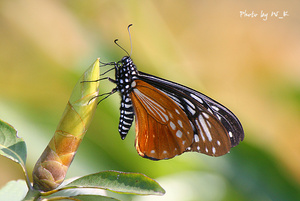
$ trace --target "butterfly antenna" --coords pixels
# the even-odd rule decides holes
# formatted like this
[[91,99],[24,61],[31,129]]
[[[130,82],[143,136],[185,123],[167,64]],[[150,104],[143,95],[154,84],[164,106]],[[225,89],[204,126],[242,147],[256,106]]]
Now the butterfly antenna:
[[115,65],[115,62],[113,62],[105,63],[100,61],[100,65],[101,63],[100,67],[103,67],[109,65]]
[[131,37],[130,28],[133,24],[129,24],[128,27],[128,31],[130,42],[131,49],[129,57],[131,57],[132,53],[133,46],[132,45],[132,41]]
[[127,53],[128,56],[130,56],[128,52],[121,46],[117,43],[118,39],[115,39],[114,42],[117,46]]

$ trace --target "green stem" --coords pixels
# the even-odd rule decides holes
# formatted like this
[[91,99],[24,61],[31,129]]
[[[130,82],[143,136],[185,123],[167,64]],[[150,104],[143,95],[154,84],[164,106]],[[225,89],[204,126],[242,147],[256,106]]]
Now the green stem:
[[69,197],[64,197],[60,196],[62,197],[57,197],[49,198],[48,201],[63,200],[68,200],[81,201],[80,199]]
[[33,190],[33,186],[31,184],[28,174],[26,167],[24,166],[23,170],[25,174],[27,187],[28,187],[29,191]]

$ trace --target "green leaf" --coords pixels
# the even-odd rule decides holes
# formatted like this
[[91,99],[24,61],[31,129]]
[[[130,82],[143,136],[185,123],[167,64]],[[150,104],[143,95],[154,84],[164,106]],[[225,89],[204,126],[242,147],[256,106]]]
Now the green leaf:
[[76,195],[78,196],[62,197],[59,199],[59,197],[53,197],[47,200],[52,200],[67,201],[76,199],[77,201],[77,199],[81,201],[118,201],[120,200],[110,197],[103,196],[97,195]]
[[98,195],[79,195],[77,196],[73,196],[70,198],[76,198],[81,200],[82,201],[117,201],[119,200],[111,197],[102,196]]
[[0,189],[0,200],[18,201],[22,200],[25,196],[28,190],[26,183],[24,180],[19,180],[15,181],[12,181],[8,182],[5,186]]
[[17,132],[12,126],[5,122],[1,120],[0,121],[0,154],[20,164],[22,167],[25,173],[26,173],[25,169],[26,157],[27,156],[26,145],[23,139],[17,136]]
[[101,172],[85,176],[75,180],[64,187],[65,188],[83,187],[98,188],[104,189],[116,192],[123,193],[133,194],[148,195],[164,195],[165,191],[156,181],[142,174],[138,173],[128,173],[116,171],[104,171]]

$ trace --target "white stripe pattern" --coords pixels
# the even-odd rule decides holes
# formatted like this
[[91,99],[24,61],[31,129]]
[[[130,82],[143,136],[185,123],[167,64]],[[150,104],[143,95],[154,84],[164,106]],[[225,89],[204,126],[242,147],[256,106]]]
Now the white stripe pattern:
[[135,89],[137,88],[133,89],[134,93],[140,98],[147,108],[147,110],[153,112],[151,113],[157,114],[160,118],[161,121],[165,123],[169,121],[169,118],[167,114],[166,115],[166,110],[160,105],[158,103],[151,99],[147,96],[146,96],[137,89]]

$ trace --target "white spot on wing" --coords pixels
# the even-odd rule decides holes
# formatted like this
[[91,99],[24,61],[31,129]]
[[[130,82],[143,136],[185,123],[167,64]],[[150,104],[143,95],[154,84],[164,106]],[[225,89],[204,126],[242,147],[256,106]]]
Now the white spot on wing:
[[168,112],[169,116],[169,117],[173,119],[173,117],[172,113]]
[[197,112],[193,109],[188,105],[187,104],[187,108],[192,115],[193,115]]
[[195,109],[195,105],[191,103],[188,99],[183,98],[186,103],[191,107],[194,109]]
[[191,94],[189,95],[200,103],[203,104],[203,100],[199,97],[193,94]]
[[181,138],[183,133],[179,130],[176,132],[176,136],[179,138]]
[[199,142],[199,136],[198,135],[194,135],[195,142]]
[[177,129],[176,128],[175,124],[171,121],[170,120],[170,125],[173,130]]
[[207,119],[209,119],[209,115],[207,113],[203,112],[202,111],[202,115]]
[[209,121],[206,121],[207,125],[211,128],[211,125]]
[[197,118],[195,121],[199,131],[200,131],[201,137],[203,141],[204,142],[205,142],[205,138],[203,134],[202,129],[199,123],[199,121]]
[[218,107],[213,105],[213,106],[210,107],[216,111],[219,111],[219,108]]
[[216,152],[216,148],[214,147],[212,147],[212,151],[214,155]]
[[179,120],[177,121],[180,127],[183,128],[183,124],[182,124],[181,120]]
[[201,114],[200,116],[199,114],[199,118],[197,119],[199,119],[205,134],[206,134],[207,137],[210,142],[212,141],[212,137],[208,127],[207,128],[206,122]]

